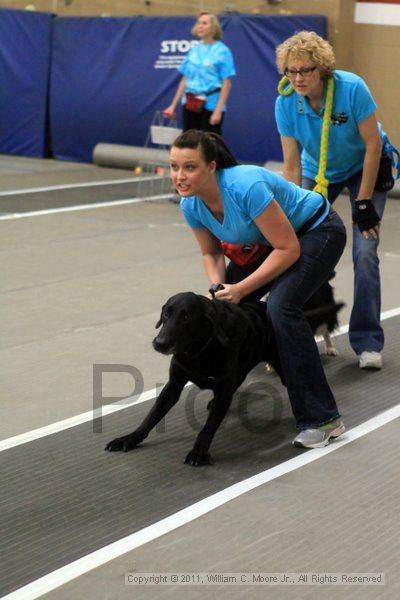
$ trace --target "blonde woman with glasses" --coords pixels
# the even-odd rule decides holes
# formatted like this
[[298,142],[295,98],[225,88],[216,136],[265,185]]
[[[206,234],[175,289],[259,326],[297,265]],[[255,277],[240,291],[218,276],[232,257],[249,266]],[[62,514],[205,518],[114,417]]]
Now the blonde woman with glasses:
[[350,344],[359,358],[359,366],[363,369],[380,369],[382,365],[381,353],[384,343],[384,334],[380,323],[381,291],[378,252],[380,224],[383,214],[388,189],[393,186],[391,166],[392,152],[397,152],[390,144],[375,116],[376,105],[366,84],[360,77],[353,73],[335,69],[335,56],[330,44],[314,32],[302,31],[293,36],[276,48],[277,67],[284,76],[279,83],[275,114],[283,151],[285,178],[307,189],[313,189],[325,195],[332,204],[345,187],[349,188],[353,222],[354,300],[349,327]]

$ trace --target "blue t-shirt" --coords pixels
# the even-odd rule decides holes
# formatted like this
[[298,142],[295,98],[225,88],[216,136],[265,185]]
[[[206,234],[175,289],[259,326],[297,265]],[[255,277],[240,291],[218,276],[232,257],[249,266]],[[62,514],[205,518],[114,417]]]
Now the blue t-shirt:
[[[334,97],[329,135],[328,153],[326,177],[331,183],[343,181],[362,169],[365,155],[366,148],[358,129],[358,124],[372,114],[376,109],[376,105],[366,84],[360,77],[350,72],[335,70],[333,74],[335,84]],[[280,135],[295,138],[302,147],[301,158],[303,176],[313,179],[318,172],[321,133],[325,104],[326,86],[321,113],[317,114],[311,107],[307,98],[299,96],[295,91],[287,96],[281,95],[276,99],[275,114],[277,125]],[[384,135],[381,131],[382,140]]]
[[[185,91],[197,94],[205,93],[220,88],[224,79],[232,77],[236,75],[232,54],[229,48],[221,41],[216,41],[210,44],[205,44],[201,42],[193,46],[189,51],[179,70],[187,79]],[[208,110],[213,111],[216,107],[218,100],[219,92],[207,96],[205,107]],[[185,94],[181,102],[185,103]]]
[[[306,190],[284,179],[281,175],[253,165],[241,165],[218,170],[217,175],[218,184],[222,199],[224,210],[224,219],[221,224],[197,195],[181,199],[180,206],[188,225],[192,228],[209,230],[220,240],[228,242],[246,244],[263,243],[270,245],[254,221],[272,201],[276,200],[289,220],[293,228],[298,231],[306,221],[312,217],[325,201],[321,195],[312,191]],[[329,208],[328,203],[325,211],[315,223],[312,228],[316,227],[327,215]]]

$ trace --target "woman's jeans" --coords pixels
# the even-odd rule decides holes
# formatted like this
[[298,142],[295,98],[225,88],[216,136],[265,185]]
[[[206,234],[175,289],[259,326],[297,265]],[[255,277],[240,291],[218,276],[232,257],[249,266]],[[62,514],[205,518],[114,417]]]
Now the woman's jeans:
[[[359,355],[364,351],[371,351],[380,352],[384,345],[384,333],[380,323],[381,301],[381,287],[378,252],[379,238],[375,239],[363,237],[357,225],[353,224],[353,247],[352,252],[354,271],[354,298],[349,327],[349,338],[350,344],[355,353]],[[349,189],[352,213],[354,209],[354,204],[360,187],[362,171],[345,181],[330,184],[328,188],[328,198],[331,205],[346,186]],[[387,192],[374,191],[372,201],[378,215],[382,219],[387,196]],[[308,178],[303,178],[302,187],[310,190],[315,186],[315,182]]]
[[[270,284],[259,289],[246,298],[261,298],[268,290],[267,311],[267,318],[274,331],[279,355],[296,424],[299,429],[316,428],[339,417],[338,409],[324,372],[316,342],[310,326],[302,311],[302,307],[311,296],[330,276],[341,256],[346,242],[346,232],[341,218],[332,210],[324,221],[316,228],[300,237],[301,255],[297,262]],[[244,268],[230,263],[227,268],[226,283],[235,283],[245,278],[261,264],[262,260]]]

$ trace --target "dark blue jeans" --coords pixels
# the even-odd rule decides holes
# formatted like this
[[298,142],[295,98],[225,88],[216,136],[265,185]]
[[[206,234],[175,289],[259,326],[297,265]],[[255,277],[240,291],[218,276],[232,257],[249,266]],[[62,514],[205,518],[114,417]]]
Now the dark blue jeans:
[[[270,284],[262,287],[248,297],[261,298],[268,290],[267,313],[268,320],[275,333],[278,351],[296,424],[299,429],[318,427],[339,417],[338,409],[324,372],[317,345],[310,326],[301,309],[308,299],[330,276],[341,256],[346,242],[346,233],[344,225],[337,213],[332,211],[318,227],[300,237],[301,255],[297,262]],[[243,279],[259,266],[259,262],[251,266],[241,267],[230,263],[227,268],[226,283],[235,283]]]
[[[381,287],[378,252],[379,236],[376,240],[370,237],[366,240],[362,235],[357,225],[353,224],[353,242],[352,253],[354,272],[354,298],[349,327],[349,338],[350,344],[355,353],[359,355],[364,351],[373,351],[380,352],[384,344],[384,332],[380,323],[381,301]],[[360,187],[362,172],[359,172],[346,181],[330,184],[328,188],[328,199],[332,205],[345,186],[349,189],[351,206],[351,210],[354,211],[354,203]],[[382,218],[386,201],[387,192],[374,191],[372,201],[378,215]],[[315,186],[315,181],[303,177],[302,188],[311,189]]]

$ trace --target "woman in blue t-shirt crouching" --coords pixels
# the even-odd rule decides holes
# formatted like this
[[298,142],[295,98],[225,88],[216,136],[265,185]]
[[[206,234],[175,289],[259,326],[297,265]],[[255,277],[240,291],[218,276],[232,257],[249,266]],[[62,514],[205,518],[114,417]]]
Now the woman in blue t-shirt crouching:
[[[299,432],[293,445],[310,448],[326,446],[331,438],[338,437],[344,430],[335,400],[326,379],[313,333],[301,309],[307,300],[331,274],[343,251],[346,240],[345,228],[341,220],[319,193],[303,189],[280,176],[261,167],[250,165],[239,165],[221,137],[213,133],[189,130],[176,139],[170,150],[171,179],[181,198],[181,209],[199,244],[205,270],[211,284],[223,283],[225,288],[215,293],[217,298],[237,303],[245,297],[260,298],[269,290],[267,316],[276,336],[276,341],[289,396]],[[232,244],[265,245],[265,252],[251,263],[243,266],[230,262],[226,268],[221,240]]]

